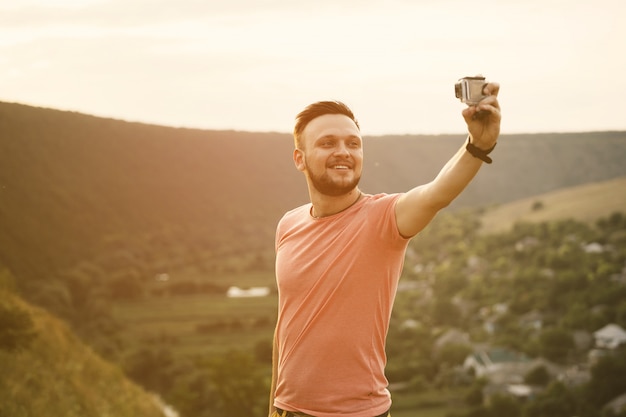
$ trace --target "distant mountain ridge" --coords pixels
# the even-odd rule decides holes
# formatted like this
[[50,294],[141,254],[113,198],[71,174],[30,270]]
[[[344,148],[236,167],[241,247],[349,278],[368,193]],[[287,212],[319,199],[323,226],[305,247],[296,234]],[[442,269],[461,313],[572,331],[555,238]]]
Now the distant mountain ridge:
[[[42,278],[47,273],[75,264],[78,260],[96,255],[103,239],[113,236],[132,236],[136,239],[153,230],[180,230],[174,236],[191,240],[195,246],[222,248],[227,246],[273,250],[274,225],[285,210],[308,201],[304,178],[293,166],[291,158],[293,143],[290,134],[200,130],[157,126],[96,117],[83,114],[0,102],[0,261],[7,265],[19,279]],[[485,165],[475,180],[452,207],[480,207],[500,204],[566,187],[626,176],[626,132],[508,135],[504,132],[493,155],[494,165]],[[433,179],[446,161],[466,140],[462,135],[421,136],[366,136],[364,173],[361,188],[368,193],[404,191]]]

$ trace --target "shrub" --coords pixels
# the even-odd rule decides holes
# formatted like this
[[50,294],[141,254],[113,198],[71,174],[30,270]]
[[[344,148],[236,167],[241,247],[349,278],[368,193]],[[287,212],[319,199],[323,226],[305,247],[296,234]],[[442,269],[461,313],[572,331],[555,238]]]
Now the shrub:
[[26,349],[35,337],[36,333],[33,321],[29,313],[15,305],[0,295],[0,349],[11,352]]
[[534,385],[543,386],[547,386],[551,378],[549,373],[545,366],[541,365],[532,369],[525,375],[524,380],[527,384]]

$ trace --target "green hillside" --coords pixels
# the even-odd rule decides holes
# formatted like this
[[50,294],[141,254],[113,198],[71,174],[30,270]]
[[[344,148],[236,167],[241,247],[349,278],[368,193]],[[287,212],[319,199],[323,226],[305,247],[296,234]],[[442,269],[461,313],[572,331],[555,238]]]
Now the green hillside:
[[572,219],[585,222],[593,222],[603,217],[607,217],[616,212],[626,212],[626,177],[621,177],[610,180],[564,188],[559,190],[519,200],[491,208],[485,211],[482,218],[484,233],[496,233],[508,230],[517,222],[531,222],[535,223]]
[[[220,276],[246,273],[252,269],[261,273],[256,285],[272,285],[274,226],[284,211],[308,200],[303,175],[296,170],[291,159],[293,143],[290,134],[185,129],[142,124],[9,103],[0,103],[0,261],[16,276],[26,299],[44,305],[62,318],[98,316],[109,307],[106,302],[86,303],[85,299],[137,295],[140,285],[163,273],[176,278],[181,285],[212,285],[217,292],[233,282],[216,282]],[[626,131],[569,134],[502,135],[493,164],[485,167],[450,209],[494,206],[563,188],[626,176]],[[368,193],[404,191],[433,179],[448,158],[465,140],[463,135],[438,136],[390,136],[365,138],[365,163],[362,187]],[[84,332],[102,334],[103,330],[97,320],[80,321]]]
[[[73,335],[66,325],[43,310],[27,303],[5,290],[0,289],[0,333],[2,341],[0,345],[0,415],[14,417],[56,416],[71,417],[101,417],[105,416],[126,417],[163,417],[164,415],[156,398],[128,380],[119,368],[103,360]],[[19,345],[9,345],[8,340],[19,340]]]
[[[158,248],[178,241],[185,250],[196,249],[194,263],[213,268],[212,259],[230,259],[252,250],[262,262],[272,262],[274,226],[284,211],[308,200],[302,175],[294,169],[291,157],[293,144],[289,134],[183,129],[133,123],[75,113],[0,102],[0,227],[0,258],[22,282],[31,282],[70,268],[83,261],[101,257],[113,246],[150,246]],[[481,207],[504,203],[571,186],[626,176],[626,131],[572,134],[503,135],[494,156],[495,164],[485,167],[452,207]],[[463,135],[442,136],[391,136],[366,138],[363,189],[369,193],[403,191],[433,179],[443,164],[464,141]],[[156,269],[171,269],[179,261],[160,255],[161,263]]]

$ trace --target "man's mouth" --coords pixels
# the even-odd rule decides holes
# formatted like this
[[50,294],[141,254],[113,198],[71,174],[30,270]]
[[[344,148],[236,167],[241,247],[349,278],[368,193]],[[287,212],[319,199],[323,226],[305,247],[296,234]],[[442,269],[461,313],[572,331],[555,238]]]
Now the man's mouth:
[[331,168],[339,170],[346,170],[350,169],[350,167],[346,165],[333,165],[335,166],[331,166]]

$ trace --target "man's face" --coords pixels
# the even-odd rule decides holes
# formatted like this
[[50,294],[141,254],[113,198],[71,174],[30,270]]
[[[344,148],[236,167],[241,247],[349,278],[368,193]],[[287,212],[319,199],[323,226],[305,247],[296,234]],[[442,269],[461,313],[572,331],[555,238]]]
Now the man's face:
[[322,194],[332,196],[340,196],[353,190],[359,183],[362,171],[363,155],[362,139],[359,130],[354,122],[348,116],[337,114],[330,114],[318,117],[309,122],[302,134],[302,149],[294,151],[294,160],[298,169],[304,172],[312,186]]

